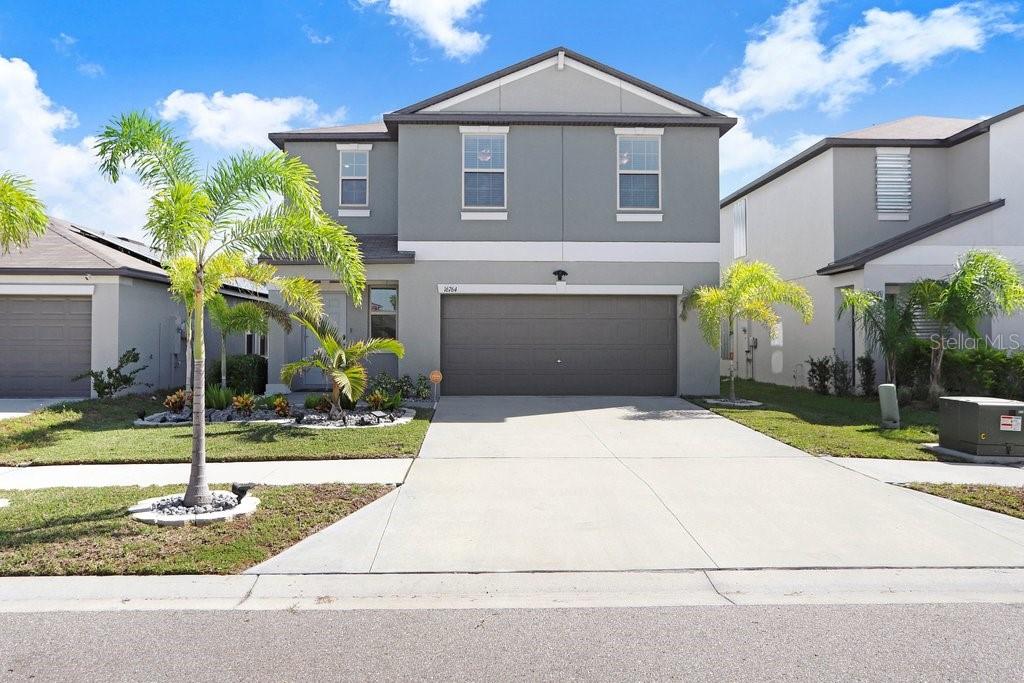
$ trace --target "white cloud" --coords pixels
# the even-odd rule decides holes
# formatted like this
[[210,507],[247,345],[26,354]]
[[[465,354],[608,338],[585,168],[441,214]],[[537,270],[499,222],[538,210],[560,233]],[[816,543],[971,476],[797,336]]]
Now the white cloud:
[[475,12],[484,4],[485,0],[356,0],[361,7],[384,6],[389,14],[407,25],[416,33],[432,44],[442,49],[447,57],[463,61],[483,50],[489,37],[476,31],[471,31],[460,25],[472,19]]
[[78,41],[76,37],[61,32],[56,38],[50,39],[57,53],[66,58],[73,60],[76,64],[76,70],[81,74],[89,78],[96,78],[105,75],[105,70],[100,64],[86,60],[76,48]]
[[101,230],[140,237],[149,193],[131,178],[123,178],[115,186],[98,173],[98,162],[93,152],[94,139],[86,136],[76,143],[64,143],[58,137],[60,133],[77,127],[78,121],[74,113],[55,104],[40,87],[36,73],[29,64],[18,58],[8,59],[0,56],[0,169],[21,173],[32,179],[50,214]]
[[103,67],[97,63],[87,62],[83,62],[77,66],[77,72],[90,78],[96,78],[104,75],[105,71]]
[[1008,17],[1017,10],[1015,6],[983,1],[960,2],[919,15],[904,10],[890,12],[875,7],[864,12],[862,21],[826,43],[822,38],[822,12],[827,0],[792,0],[783,12],[771,18],[746,47],[744,62],[704,95],[704,100],[714,107],[759,114],[798,109],[813,103],[823,112],[836,113],[844,110],[855,97],[873,89],[872,79],[882,69],[894,69],[904,74],[913,74],[930,65],[939,57],[957,51],[979,51],[993,35],[1021,30]]
[[168,121],[185,120],[188,125],[188,136],[218,149],[266,148],[271,145],[267,137],[267,133],[305,126],[323,126],[336,124],[345,119],[346,111],[344,106],[333,112],[321,112],[317,103],[308,98],[296,96],[264,99],[250,93],[225,94],[222,90],[209,95],[204,93],[175,90],[160,103],[159,116]]
[[333,42],[333,36],[329,35],[322,35],[318,33],[310,26],[303,26],[303,31],[311,44],[318,45],[326,45]]

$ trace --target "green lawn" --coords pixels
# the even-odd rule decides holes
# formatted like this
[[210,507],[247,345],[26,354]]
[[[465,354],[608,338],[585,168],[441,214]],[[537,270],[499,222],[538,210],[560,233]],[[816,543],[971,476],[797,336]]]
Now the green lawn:
[[1024,519],[1024,487],[1016,487],[989,485],[911,483],[906,486],[915,490],[950,499],[958,502]]
[[[728,408],[708,405],[713,411],[795,447],[813,454],[838,456],[920,460],[936,460],[931,453],[921,449],[920,444],[937,441],[937,415],[935,411],[901,408],[902,428],[895,430],[881,429],[879,408],[877,400],[854,397],[823,396],[807,390],[737,379],[737,396],[765,403],[761,408]],[[728,382],[722,381],[722,396],[728,396]]]
[[[21,418],[0,421],[0,465],[43,464],[188,462],[190,455],[192,427],[135,427],[131,425],[140,410],[150,414],[164,409],[158,400],[144,396],[127,396],[110,400],[90,400],[52,407]],[[230,423],[209,425],[207,431],[207,454],[210,461],[247,461],[289,459],[328,459],[394,457],[417,455],[429,424],[431,411],[417,411],[417,417],[410,424],[375,429],[317,430],[278,426],[273,424],[253,425]]]
[[183,486],[78,488],[57,488],[27,491],[0,491],[0,497],[9,498],[12,506],[0,510],[0,576],[144,574],[236,574],[270,557],[392,490],[390,486],[331,485],[260,486],[251,492],[262,500],[259,509],[250,517],[199,527],[159,527],[134,521],[126,515],[126,508],[142,499],[181,491]]

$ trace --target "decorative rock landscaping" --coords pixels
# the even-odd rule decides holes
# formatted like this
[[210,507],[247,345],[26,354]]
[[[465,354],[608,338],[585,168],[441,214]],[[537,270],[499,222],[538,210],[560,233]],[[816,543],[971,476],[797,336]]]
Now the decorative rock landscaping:
[[[401,408],[390,411],[374,411],[366,407],[360,406],[353,410],[347,411],[345,420],[332,420],[327,413],[303,408],[292,408],[289,417],[283,418],[272,410],[254,410],[249,415],[232,408],[222,410],[206,409],[206,424],[223,423],[260,423],[320,429],[335,429],[396,426],[410,422],[415,416],[415,410],[411,408]],[[192,423],[192,411],[187,408],[180,412],[164,411],[135,420],[134,425],[141,427],[160,427],[181,426]]]
[[260,501],[257,497],[246,495],[241,500],[231,491],[212,491],[213,499],[211,505],[188,507],[184,507],[184,494],[176,494],[143,500],[127,510],[132,518],[140,522],[162,526],[183,526],[187,524],[201,525],[233,519],[237,517],[251,515],[259,505]]
[[0,508],[4,508],[9,507],[10,503],[9,499],[4,498],[0,498]]
[[722,407],[745,408],[750,408],[763,406],[763,403],[748,399],[738,398],[734,400],[728,399],[717,399],[710,398],[702,400],[707,404]]

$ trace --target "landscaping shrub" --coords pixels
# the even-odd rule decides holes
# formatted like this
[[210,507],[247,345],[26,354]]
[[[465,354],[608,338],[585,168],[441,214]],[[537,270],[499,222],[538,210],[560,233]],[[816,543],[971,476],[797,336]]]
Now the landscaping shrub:
[[830,365],[831,379],[831,384],[833,392],[836,396],[847,396],[851,394],[853,390],[853,378],[850,362],[840,357],[834,350]]
[[877,395],[877,383],[875,363],[874,358],[869,355],[862,355],[856,359],[856,365],[863,391],[866,396],[873,396]]
[[243,415],[248,416],[252,414],[256,404],[254,395],[250,393],[243,393],[235,396],[232,400],[232,405],[234,409]]
[[816,392],[823,395],[827,395],[830,393],[831,373],[832,358],[828,356],[819,358],[809,357],[807,361],[808,366],[807,377],[808,385]]
[[326,394],[308,394],[304,400],[304,408],[308,410],[321,410],[320,406],[326,402],[327,408],[329,411],[330,399]]
[[[149,366],[142,366],[129,371],[125,371],[126,366],[140,362],[140,355],[134,347],[125,351],[120,357],[115,367],[109,367],[102,371],[95,371],[91,370],[73,377],[73,381],[87,378],[91,379],[93,389],[99,398],[110,398],[121,392],[139,384],[135,379],[136,375],[145,370]],[[152,386],[147,383],[143,386]]]
[[415,381],[408,375],[404,375],[400,378],[396,378],[383,371],[373,377],[368,384],[368,392],[380,391],[389,396],[399,392],[403,398],[415,398],[425,400],[429,399],[433,393],[428,377],[421,373]]
[[230,388],[223,388],[218,385],[209,385],[206,390],[205,399],[206,408],[218,410],[224,410],[230,405],[235,392]]
[[290,415],[291,409],[290,403],[283,395],[277,394],[274,399],[273,408],[275,412],[279,417],[286,418]]
[[[268,375],[267,359],[262,356],[251,354],[241,354],[227,357],[227,384],[237,392],[259,395],[265,393]],[[215,378],[220,377],[220,359],[214,359],[207,371],[209,377]]]
[[378,389],[367,395],[364,399],[371,409],[376,411],[382,409],[389,396],[382,390]]
[[165,397],[163,404],[170,412],[180,413],[187,406],[191,404],[192,397],[191,392],[186,392],[183,388]]

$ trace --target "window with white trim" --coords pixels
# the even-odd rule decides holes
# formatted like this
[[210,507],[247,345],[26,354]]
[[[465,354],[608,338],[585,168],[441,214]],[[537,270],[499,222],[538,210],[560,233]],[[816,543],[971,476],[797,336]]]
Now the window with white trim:
[[911,155],[909,148],[876,148],[875,168],[876,172],[876,207],[879,220],[908,220],[912,204]]
[[464,133],[462,139],[463,208],[472,209],[476,208],[503,209],[506,205],[506,159],[507,135],[503,133]]
[[742,198],[735,202],[732,207],[733,215],[733,234],[734,258],[741,258],[746,256],[747,252],[747,211],[746,198]]
[[340,183],[340,207],[368,207],[369,151],[362,149],[343,149],[339,152],[341,156]]
[[661,137],[657,135],[617,135],[617,205],[619,210],[632,210],[661,209],[661,166],[660,157]]
[[398,291],[397,287],[392,286],[384,287],[374,286],[369,288],[369,328],[371,337],[397,339]]

